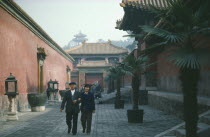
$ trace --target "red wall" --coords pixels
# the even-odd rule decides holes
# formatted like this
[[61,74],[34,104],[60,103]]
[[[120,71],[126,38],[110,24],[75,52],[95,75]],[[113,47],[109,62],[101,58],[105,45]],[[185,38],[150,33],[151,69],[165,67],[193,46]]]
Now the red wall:
[[85,83],[88,84],[92,84],[97,81],[98,81],[101,86],[103,87],[103,74],[101,73],[86,73],[85,76]]
[[18,81],[18,88],[20,93],[37,92],[38,82],[38,75],[37,52],[37,46],[45,48],[45,52],[46,50],[48,55],[46,58],[44,65],[44,83],[46,89],[47,83],[50,79],[55,79],[59,81],[60,85],[60,89],[65,89],[65,83],[67,79],[66,76],[66,66],[69,65],[72,71],[72,63],[62,56],[48,45],[42,40],[33,33],[25,26],[5,11],[4,9],[0,8],[0,95],[4,95],[4,81],[11,71]]
[[[158,60],[157,67],[157,77],[158,89],[162,91],[175,92],[181,92],[181,82],[179,79],[179,67],[171,63],[167,60],[168,56],[167,58],[169,52],[166,51],[158,55],[157,60]],[[208,68],[202,68],[201,71],[200,80],[198,83],[198,95],[203,96],[208,96],[210,97],[210,76],[210,69]],[[205,41],[205,45],[204,43],[203,45],[210,47],[209,42],[210,44],[210,41]]]
[[175,75],[179,72],[179,68],[175,65],[171,63],[167,60],[168,56],[167,58],[168,54],[165,52],[163,53],[162,53],[158,55],[158,60],[157,58],[158,62],[157,68],[158,70],[158,77],[166,76],[171,75]]
[[[71,79],[72,82],[76,82],[78,84],[79,83],[78,76],[72,76]],[[82,85],[77,85],[80,86]]]

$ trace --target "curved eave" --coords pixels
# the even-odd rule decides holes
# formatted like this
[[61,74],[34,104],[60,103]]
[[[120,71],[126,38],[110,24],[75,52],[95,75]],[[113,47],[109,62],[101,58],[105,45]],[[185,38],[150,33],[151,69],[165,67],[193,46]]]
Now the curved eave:
[[124,15],[122,20],[118,20],[115,28],[120,30],[137,32],[140,31],[139,26],[144,25],[153,20],[154,20],[152,13],[149,12],[149,5],[155,6],[161,8],[165,8],[169,7],[168,3],[162,2],[165,0],[158,0],[159,2],[153,0],[149,1],[148,0],[144,0],[144,2],[140,1],[141,0],[137,1],[138,0],[132,1],[133,0],[129,1],[124,1],[121,3],[120,4],[121,8],[122,6],[124,10]]
[[100,53],[102,54],[94,53],[68,53],[71,55],[97,55],[95,56],[100,55],[116,55],[127,54],[128,52],[127,50],[126,52],[118,53]]
[[[170,7],[171,5],[169,1],[167,0],[123,0],[121,4],[120,2],[120,6],[124,8],[128,6],[130,6],[134,8],[141,9],[139,8],[144,9],[149,9],[150,5],[157,7],[162,8]],[[173,1],[177,1],[175,0],[170,0]]]
[[119,24],[118,25],[117,29],[118,29],[126,31],[131,31],[135,32],[140,30],[140,28],[138,28],[142,25],[145,25],[150,19],[151,21],[150,17],[151,19],[151,14],[146,10],[137,9],[129,7],[128,7],[124,8],[124,10],[125,12],[123,18]]
[[77,66],[78,69],[85,68],[108,68],[112,66],[113,65],[108,65],[110,66]]

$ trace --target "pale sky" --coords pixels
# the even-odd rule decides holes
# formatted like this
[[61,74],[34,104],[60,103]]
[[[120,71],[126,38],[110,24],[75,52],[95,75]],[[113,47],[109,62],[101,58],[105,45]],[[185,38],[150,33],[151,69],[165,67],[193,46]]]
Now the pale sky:
[[100,39],[109,40],[107,39],[116,40],[121,40],[128,39],[122,36],[128,34],[121,30],[115,29],[116,23],[117,20],[122,18],[124,14],[123,8],[118,4],[123,0],[13,0],[31,16],[51,37],[53,39],[61,46],[67,45],[68,42],[72,39],[74,34],[78,33],[80,31],[88,36],[88,42],[94,42]]

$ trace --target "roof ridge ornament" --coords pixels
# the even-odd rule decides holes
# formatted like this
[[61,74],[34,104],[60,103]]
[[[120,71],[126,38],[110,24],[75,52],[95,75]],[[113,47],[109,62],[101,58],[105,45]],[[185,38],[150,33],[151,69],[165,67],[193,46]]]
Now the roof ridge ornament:
[[83,40],[82,43],[82,45],[85,45],[86,44],[86,40]]
[[108,44],[111,45],[112,43],[112,42],[109,38],[108,40]]

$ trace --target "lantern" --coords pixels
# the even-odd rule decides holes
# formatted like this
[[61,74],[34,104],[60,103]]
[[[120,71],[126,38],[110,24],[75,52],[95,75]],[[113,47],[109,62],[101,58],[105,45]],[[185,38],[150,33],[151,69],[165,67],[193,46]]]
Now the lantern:
[[54,80],[53,82],[50,78],[50,81],[48,83],[48,88],[54,89],[53,88]]
[[53,89],[57,91],[58,91],[58,87],[59,85],[58,81],[55,80],[53,83]]
[[11,72],[9,77],[7,77],[7,79],[5,81],[5,93],[6,91],[5,95],[11,96],[15,96],[18,95],[17,80],[16,79],[12,74]]

